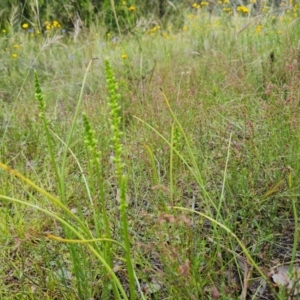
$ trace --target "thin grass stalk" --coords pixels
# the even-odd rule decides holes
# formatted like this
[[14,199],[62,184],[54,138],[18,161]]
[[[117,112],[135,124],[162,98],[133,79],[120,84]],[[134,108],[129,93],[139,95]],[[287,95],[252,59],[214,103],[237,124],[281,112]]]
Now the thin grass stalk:
[[226,178],[228,165],[230,154],[230,150],[232,137],[232,133],[230,133],[229,141],[228,145],[226,161],[225,166],[223,179],[222,186],[222,188],[219,203],[217,213],[217,217],[221,217],[220,213],[222,204],[224,200],[225,188]]
[[[90,204],[93,208],[95,204],[93,201],[89,185],[87,181],[87,179],[84,173],[84,171],[80,163],[75,154],[71,149],[72,148],[68,148],[68,150],[73,157],[76,162],[79,169],[85,185],[87,194],[89,199]],[[100,186],[100,196],[103,200],[104,202],[104,195],[103,180],[101,181],[102,185],[102,189]],[[52,134],[65,146],[66,146],[65,142],[63,140],[62,141],[58,135],[51,131]],[[99,215],[98,214],[94,214],[94,220],[95,224],[97,224]],[[95,206],[95,211],[97,212],[96,208]],[[106,215],[107,215],[106,209],[105,211]],[[100,174],[101,178],[103,177]]]
[[119,35],[121,35],[121,32],[119,24],[118,19],[116,12],[114,0],[110,0],[111,6],[111,8],[113,12],[115,20],[118,30]]
[[61,169],[60,175],[61,185],[61,201],[65,203],[66,202],[65,187],[65,173],[66,159],[68,151],[69,146],[70,146],[78,117],[80,111],[81,103],[82,102],[85,85],[87,78],[88,72],[92,64],[92,62],[96,59],[91,59],[86,69],[83,80],[77,105],[70,131],[68,137],[65,150],[63,154]]
[[124,249],[124,245],[123,245],[117,241],[112,239],[107,238],[103,238],[85,239],[69,239],[61,238],[61,237],[49,234],[47,234],[46,237],[50,239],[66,243],[82,244],[86,244],[91,243],[102,241],[107,241],[116,244]]
[[249,253],[247,249],[239,238],[227,227],[225,225],[203,213],[190,209],[187,208],[174,206],[172,208],[197,214],[207,219],[219,227],[223,229],[232,237],[236,240],[238,244],[241,248],[247,258],[248,262],[249,263],[254,267],[256,271],[260,274],[263,279],[267,281],[268,279],[267,277],[262,271],[256,263],[252,257]]
[[[60,192],[60,196],[62,203],[66,203],[65,181],[66,173],[65,175],[66,167],[66,161],[68,150],[72,140],[76,125],[81,106],[81,102],[82,102],[85,85],[87,78],[88,72],[91,66],[93,59],[91,59],[86,69],[83,80],[80,93],[72,123],[70,131],[67,138],[66,146],[63,152],[62,158],[62,162],[60,172],[60,185],[61,187]],[[85,289],[89,286],[85,281],[86,277],[81,275],[81,266],[79,253],[73,244],[69,244],[69,249],[73,263],[75,273],[77,277],[78,281],[78,290],[79,294],[82,294],[82,288]],[[69,233],[67,229],[65,233],[67,237],[69,237]],[[85,256],[84,252],[82,255]]]
[[37,15],[36,16],[38,24],[39,31],[40,29],[41,31],[42,26],[41,28],[40,15],[39,3],[38,0],[35,0],[36,8]]
[[[186,160],[177,149],[173,149],[174,153],[176,153],[176,154],[186,166],[191,173],[195,178],[198,183],[202,189],[204,189],[204,185],[200,185],[201,184],[198,179],[198,171],[197,173],[194,169]],[[171,147],[171,143],[160,133],[153,127],[149,124],[144,121],[138,117],[136,116],[132,116],[136,119],[152,130],[170,147]],[[211,199],[211,203],[215,210],[217,211],[217,206]],[[206,194],[208,194],[207,191]],[[210,200],[210,197],[209,198]]]
[[[143,144],[147,151],[150,159],[150,163],[153,171],[152,172],[152,183],[155,188],[155,186],[159,187],[160,184],[159,173],[157,170],[153,153],[149,146],[145,144]],[[168,209],[164,199],[165,198],[163,192],[161,188],[159,188],[159,194],[160,198],[158,199],[163,199],[163,209],[166,210]]]
[[152,172],[153,176],[152,175],[153,184],[155,185],[159,184],[159,178],[158,173],[155,162],[153,153],[149,146],[145,144],[142,145],[146,148],[146,149],[148,153],[150,159],[150,163],[152,168]]
[[[74,214],[59,200],[43,189],[38,186],[29,179],[24,176],[20,173],[12,169],[5,165],[0,162],[0,167],[15,176],[19,178],[23,181],[28,185],[35,189],[51,201],[55,205],[63,210],[65,216],[70,217],[76,221],[79,229],[90,237],[92,238],[91,232],[89,230],[81,220],[81,219]],[[78,255],[80,254],[75,250],[73,245],[69,245],[69,249],[74,265],[74,270],[76,277],[80,282],[88,276],[82,277],[80,274],[84,271],[77,267],[77,265],[80,261]],[[64,222],[62,224],[67,237],[69,237],[71,232],[70,233],[69,228],[64,226]],[[81,296],[82,294],[81,284],[78,287],[78,292]],[[83,285],[83,288],[86,289],[87,285]],[[88,293],[85,289],[84,293]]]
[[[90,204],[93,209],[93,214],[94,222],[96,229],[96,233],[102,235],[102,233],[100,233],[99,223],[100,215],[99,213],[97,204],[94,203],[86,176],[84,175],[84,171],[79,161],[73,151],[69,148],[68,149],[68,150],[71,154],[76,162],[81,173],[83,180],[85,184]],[[109,239],[111,238],[111,234],[109,225],[108,220],[108,218],[105,206],[104,198],[104,194],[103,179],[102,175],[100,175],[101,179],[97,176],[100,187],[100,199],[103,199],[99,202],[102,203],[102,207],[104,207],[103,216],[105,215],[107,220],[107,224],[105,221],[105,227],[108,238]],[[109,245],[105,244],[104,247],[104,257],[110,266],[112,267],[112,262],[113,262]],[[64,141],[60,139],[60,137],[53,132],[51,130],[51,132],[65,147],[66,145]],[[112,282],[113,290],[115,296],[117,299],[117,293],[116,286],[114,282]],[[100,173],[99,165],[99,161],[97,160],[98,161],[94,162]],[[97,245],[94,246],[100,251]]]
[[[65,220],[54,213],[51,212],[36,205],[17,199],[3,195],[0,195],[0,199],[1,198],[5,200],[23,205],[30,207],[42,212],[47,215],[60,222],[60,223],[66,227],[76,235],[79,239],[85,243],[91,252],[92,252],[105,268],[108,272],[111,278],[115,283],[117,285],[118,289],[121,294],[123,298],[123,299],[128,300],[126,293],[119,280],[111,268],[103,257],[91,244],[86,242],[87,241],[81,233],[72,225],[65,221]],[[95,239],[92,239],[93,243],[95,242]],[[122,299],[119,296],[118,299]]]
[[171,138],[170,145],[171,143],[170,150],[170,160],[169,177],[170,183],[169,188],[170,204],[171,202],[173,206],[174,205],[173,192],[174,192],[173,185],[174,184],[173,179],[173,168],[174,144],[174,125],[173,123],[171,130]]
[[203,179],[199,168],[196,161],[191,147],[190,142],[182,126],[171,107],[168,99],[163,91],[162,90],[162,94],[168,108],[173,118],[184,138],[185,142],[186,143],[189,155],[192,162],[193,168],[195,170],[194,174],[196,175],[195,178],[197,181],[205,197],[217,211],[217,206],[212,199],[207,191],[206,191]]
[[[93,202],[91,192],[88,184],[87,179],[84,173],[84,171],[78,159],[75,154],[69,146],[68,149],[68,150],[74,159],[77,164],[78,167],[81,173],[81,175],[85,185],[87,194],[91,205],[93,204]],[[50,129],[51,134],[56,138],[66,147],[67,147],[66,143],[54,132]]]
[[31,65],[23,81],[18,93],[17,97],[16,97],[14,105],[13,105],[11,114],[9,115],[7,124],[5,127],[4,131],[2,135],[2,139],[0,145],[0,149],[2,146],[3,141],[4,143],[4,139],[7,133],[8,128],[8,124],[9,124],[11,119],[13,115],[13,113],[19,102],[18,101],[21,94],[23,88],[29,75],[32,70],[32,68],[36,62],[38,58],[42,52],[41,50],[35,57],[35,58],[31,64]]
[[151,86],[154,72],[156,68],[156,63],[157,63],[155,59],[154,60],[154,66],[150,72],[150,75],[147,87],[147,91],[150,91]]
[[[97,234],[100,234],[99,224],[98,226],[100,216],[98,212],[97,206],[94,202],[92,198],[91,191],[86,177],[83,169],[80,163],[75,154],[57,134],[50,130],[53,135],[65,146],[73,157],[76,162],[79,169],[81,173],[86,189],[90,204],[93,208],[94,218],[95,227],[96,225]],[[103,209],[102,213],[105,219],[105,224],[106,234],[109,240],[111,239],[111,235],[108,217],[105,204],[105,200],[103,182],[103,176],[101,175],[101,171],[99,167],[99,162],[95,152],[95,147],[91,152],[93,153],[93,159],[95,166],[99,170],[95,173],[99,173],[97,177],[100,189],[100,202]],[[112,259],[110,250],[111,248],[105,244],[104,247],[104,256],[111,268],[112,266]],[[112,285],[115,297],[117,297],[117,293],[116,286],[113,281]],[[94,246],[100,251],[97,245]],[[90,131],[90,128],[85,129]],[[90,137],[93,139],[93,136]]]
[[291,192],[291,196],[292,206],[294,218],[294,238],[292,252],[291,263],[289,269],[290,274],[292,274],[295,260],[297,252],[298,244],[298,236],[299,232],[298,224],[299,224],[298,220],[298,216],[296,202],[296,198],[292,193],[293,183],[291,170],[288,177],[288,179],[289,187]]
[[54,169],[56,179],[58,184],[58,188],[61,196],[62,190],[62,182],[60,176],[60,172],[57,165],[54,153],[52,140],[48,124],[48,120],[46,118],[45,114],[46,104],[44,100],[37,72],[36,73],[36,69],[34,72],[35,86],[35,97],[36,99],[39,103],[39,108],[40,112],[39,117],[41,118],[46,134],[46,138],[51,161],[52,165]]
[[79,217],[78,217],[67,208],[60,200],[56,198],[45,190],[36,185],[36,184],[29,179],[27,178],[17,171],[12,169],[6,165],[1,162],[0,163],[0,168],[1,168],[16,177],[21,179],[22,181],[36,190],[51,201],[54,205],[60,208],[68,215],[74,220],[78,223],[79,227],[82,231],[84,233],[91,237],[92,237],[91,233],[90,232],[86,226],[81,220]]

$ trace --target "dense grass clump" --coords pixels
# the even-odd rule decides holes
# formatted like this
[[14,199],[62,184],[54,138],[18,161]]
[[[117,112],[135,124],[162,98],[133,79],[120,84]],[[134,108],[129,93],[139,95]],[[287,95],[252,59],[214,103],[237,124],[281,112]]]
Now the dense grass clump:
[[[278,8],[265,4],[258,13],[254,2],[237,7],[221,0],[212,8],[203,1],[172,7],[180,10],[180,21],[167,17],[163,20],[145,14],[122,20],[114,30],[99,18],[91,19],[88,26],[76,26],[67,32],[60,21],[37,19],[47,27],[41,30],[28,22],[20,22],[17,27],[6,24],[2,30],[0,40],[2,75],[0,86],[0,223],[1,232],[0,299],[297,299],[299,295],[299,235],[298,226],[300,165],[299,161],[300,133],[299,129],[300,63],[298,6],[294,3]],[[138,13],[139,5],[115,3],[118,7],[126,4],[126,13]]]

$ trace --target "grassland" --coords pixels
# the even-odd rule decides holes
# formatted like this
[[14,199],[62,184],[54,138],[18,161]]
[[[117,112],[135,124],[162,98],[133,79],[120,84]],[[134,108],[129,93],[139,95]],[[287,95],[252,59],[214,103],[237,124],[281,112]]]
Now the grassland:
[[286,281],[289,288],[274,276],[279,266],[285,265],[296,271],[299,262],[298,227],[300,160],[298,152],[300,148],[299,106],[300,92],[300,29],[297,9],[279,14],[266,13],[253,18],[240,11],[232,15],[225,11],[218,18],[191,7],[186,13],[180,30],[173,30],[171,22],[166,28],[149,21],[140,22],[132,33],[122,36],[108,32],[106,28],[94,25],[88,29],[79,27],[73,32],[62,32],[58,25],[44,32],[33,31],[21,24],[19,30],[3,30],[0,39],[1,50],[0,115],[0,246],[0,299],[148,299],[298,299],[299,272]]

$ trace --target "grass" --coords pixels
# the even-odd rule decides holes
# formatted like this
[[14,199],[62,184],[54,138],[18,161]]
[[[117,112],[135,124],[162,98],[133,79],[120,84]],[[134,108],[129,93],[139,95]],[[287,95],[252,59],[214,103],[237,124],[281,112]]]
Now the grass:
[[260,299],[258,279],[268,283],[263,295],[269,299],[288,299],[292,291],[274,284],[268,273],[275,266],[286,263],[293,269],[299,258],[298,240],[299,152],[299,21],[286,14],[275,18],[268,14],[253,19],[240,16],[198,17],[192,9],[193,15],[187,14],[184,29],[178,32],[153,26],[144,31],[142,25],[132,35],[116,37],[94,26],[78,33],[60,36],[57,31],[47,35],[32,35],[23,30],[2,34],[0,39],[2,75],[0,86],[0,198],[1,246],[0,299],[233,299]]

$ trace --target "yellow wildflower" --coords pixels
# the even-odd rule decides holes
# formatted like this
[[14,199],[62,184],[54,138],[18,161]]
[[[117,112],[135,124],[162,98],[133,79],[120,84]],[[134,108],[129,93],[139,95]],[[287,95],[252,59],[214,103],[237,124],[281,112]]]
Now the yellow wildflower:
[[136,10],[137,9],[133,6],[131,6],[127,9],[132,12]]
[[13,48],[17,49],[21,47],[20,46],[19,44],[15,44],[14,46],[13,44]]
[[122,59],[126,59],[127,57],[127,55],[125,54],[123,54],[121,55]]
[[197,3],[193,3],[192,6],[193,8],[197,8],[198,3],[197,5]]
[[6,34],[4,33],[8,32],[4,29],[2,31],[2,33]]
[[50,30],[51,28],[51,26],[50,25],[46,25],[46,30]]
[[248,13],[249,12],[249,8],[248,8],[245,6],[238,6],[237,9],[237,11],[239,11],[243,13]]
[[124,7],[126,5],[126,1],[123,1],[122,4]]
[[150,29],[151,33],[155,33],[156,31],[160,30],[161,27],[158,25],[156,26],[154,26],[151,30]]
[[256,28],[256,32],[259,33],[262,31],[263,26],[262,25],[258,25]]
[[59,22],[55,20],[53,22],[53,27],[56,28],[60,28],[61,27]]
[[30,26],[26,23],[24,23],[22,26],[23,29],[26,29]]
[[183,31],[187,31],[188,29],[188,28],[185,24],[183,27]]
[[19,56],[15,53],[13,53],[12,56],[13,58],[17,58]]

